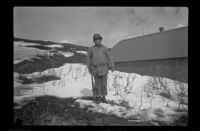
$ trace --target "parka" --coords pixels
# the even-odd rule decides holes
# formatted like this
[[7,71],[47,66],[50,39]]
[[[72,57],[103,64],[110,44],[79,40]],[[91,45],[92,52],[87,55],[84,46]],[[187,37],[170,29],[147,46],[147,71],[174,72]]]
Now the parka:
[[101,46],[96,46],[96,45],[89,47],[88,51],[87,60],[87,65],[88,69],[93,75],[97,75],[99,76],[108,74],[108,70],[114,68],[114,64],[109,51],[107,47],[101,44]]

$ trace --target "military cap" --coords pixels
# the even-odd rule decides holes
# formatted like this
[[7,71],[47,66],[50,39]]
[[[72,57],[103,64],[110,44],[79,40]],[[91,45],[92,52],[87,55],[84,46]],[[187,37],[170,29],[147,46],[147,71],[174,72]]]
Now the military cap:
[[98,39],[102,40],[102,36],[99,34],[94,34],[93,37],[93,41],[97,40]]

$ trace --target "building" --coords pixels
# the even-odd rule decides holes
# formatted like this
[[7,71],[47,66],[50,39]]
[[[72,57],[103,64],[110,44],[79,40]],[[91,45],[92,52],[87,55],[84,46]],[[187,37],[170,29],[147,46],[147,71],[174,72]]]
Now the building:
[[113,59],[115,63],[115,69],[120,71],[132,73],[136,73],[142,75],[165,77],[176,80],[184,82],[188,82],[188,27],[181,27],[183,28],[178,28],[164,31],[164,28],[159,28],[159,32],[138,37],[134,38],[126,39],[119,42],[112,48],[111,53]]

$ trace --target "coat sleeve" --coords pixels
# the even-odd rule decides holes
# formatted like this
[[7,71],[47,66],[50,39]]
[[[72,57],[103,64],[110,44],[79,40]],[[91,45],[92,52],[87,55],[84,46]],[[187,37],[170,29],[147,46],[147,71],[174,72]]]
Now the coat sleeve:
[[112,58],[109,50],[107,49],[109,48],[106,48],[105,53],[106,56],[108,61],[109,66],[111,66],[111,68],[115,68],[113,67],[115,66]]
[[91,63],[92,53],[91,48],[88,48],[87,59],[87,66],[89,71],[91,71]]

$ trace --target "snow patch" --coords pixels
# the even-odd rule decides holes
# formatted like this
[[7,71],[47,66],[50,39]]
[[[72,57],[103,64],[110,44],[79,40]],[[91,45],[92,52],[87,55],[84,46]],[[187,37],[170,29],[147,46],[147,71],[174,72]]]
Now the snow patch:
[[23,62],[25,60],[30,60],[31,62],[31,59],[29,58],[25,58],[18,60],[14,60],[14,64],[17,64]]
[[122,117],[124,113],[127,110],[125,109],[127,108],[116,105],[110,106],[112,105],[104,103],[96,104],[92,101],[88,100],[77,99],[75,102],[78,103],[79,103],[79,104],[81,108],[89,107],[88,110],[90,111],[103,113],[108,114],[114,114],[120,117]]
[[25,42],[21,41],[17,41],[17,43],[15,40],[14,45],[23,46],[35,45],[39,45],[41,44],[33,43]]
[[66,57],[70,57],[74,55],[74,53],[72,52],[68,52],[63,55]]
[[52,48],[56,47],[59,48],[63,48],[63,45],[53,44],[55,45],[44,45],[47,47],[51,47]]
[[[92,92],[91,85],[90,76],[87,69],[86,65],[76,64],[65,64],[64,66],[57,68],[49,69],[42,72],[36,72],[29,74],[23,74],[28,78],[33,78],[45,75],[53,75],[57,76],[61,78],[60,80],[57,80],[46,82],[42,84],[29,84],[29,87],[33,89],[34,90],[27,91],[25,95],[27,96],[42,95],[46,94],[64,98],[65,97],[73,97],[88,96],[92,96]],[[15,96],[15,98],[19,98],[19,96]],[[23,98],[21,95],[20,98]]]
[[14,60],[14,64],[17,64],[25,60],[23,59],[21,60]]
[[[88,71],[87,66],[82,64],[73,64],[67,63],[59,68],[48,69],[42,72],[36,72],[29,74],[23,74],[28,78],[33,78],[44,75],[53,75],[57,76],[61,78],[60,80],[55,80],[43,83],[44,84],[29,84],[28,87],[32,89],[24,92],[22,96],[14,96],[14,101],[21,100],[24,98],[45,95],[51,95],[64,98],[68,97],[79,98],[75,102],[79,103],[81,108],[88,107],[89,111],[105,113],[106,114],[114,114],[120,117],[125,117],[131,120],[135,119],[150,120],[158,119],[163,121],[172,122],[173,118],[169,115],[176,114],[178,113],[174,110],[179,107],[179,99],[177,96],[181,91],[180,85],[185,88],[186,94],[183,98],[187,100],[187,90],[188,86],[186,83],[182,83],[165,78],[159,79],[164,82],[168,90],[170,90],[173,99],[170,99],[159,94],[161,89],[154,89],[151,84],[152,77],[148,76],[143,76],[133,73],[127,73],[116,71],[113,72],[109,71],[108,78],[108,84],[107,88],[108,90],[108,94],[105,98],[109,101],[113,101],[114,105],[104,103],[96,104],[92,101],[79,99],[80,97],[87,96],[92,96],[92,91],[91,76]],[[14,72],[15,84],[20,83],[16,78],[20,75]],[[188,108],[187,103],[182,105],[187,111]],[[155,88],[160,88],[161,84],[157,83]],[[150,94],[148,91],[149,89],[151,92]],[[17,88],[16,84],[14,87]]]
[[87,54],[87,52],[85,51],[75,51],[78,53]]
[[[40,54],[45,54],[49,51],[44,50],[36,49],[38,48],[29,47],[25,47],[25,45],[34,45],[36,44],[31,44],[16,42],[14,42],[14,60],[18,60],[35,57],[35,55]],[[15,44],[16,43],[18,44]]]
[[22,85],[21,82],[22,81],[18,79],[19,77],[19,73],[14,72],[13,78],[14,80],[14,88]]

